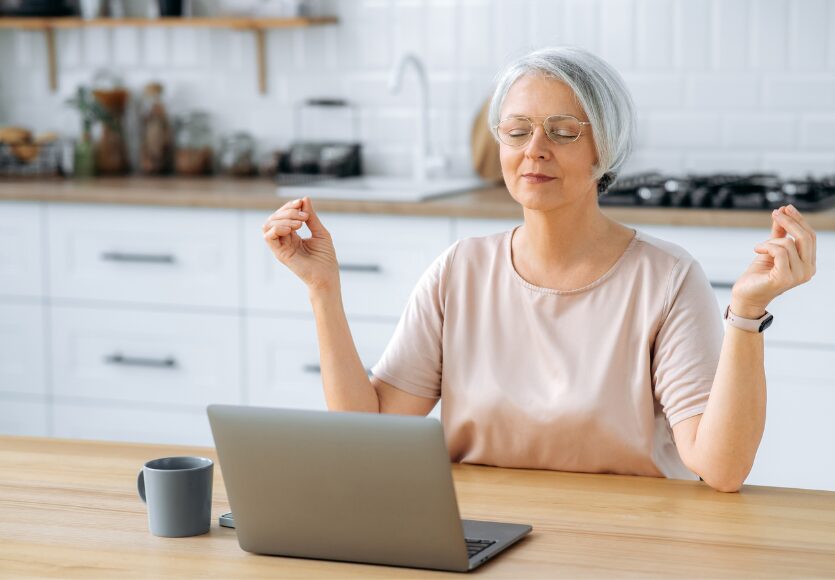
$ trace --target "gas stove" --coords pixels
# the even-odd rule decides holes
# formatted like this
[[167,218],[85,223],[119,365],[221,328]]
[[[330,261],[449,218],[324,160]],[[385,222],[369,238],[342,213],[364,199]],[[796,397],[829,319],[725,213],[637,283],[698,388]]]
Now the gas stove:
[[771,210],[790,203],[802,211],[818,211],[827,209],[835,206],[835,175],[820,178],[782,179],[774,174],[730,174],[688,175],[683,177],[664,175],[653,171],[621,177],[600,199],[599,204],[607,206],[645,206],[740,210]]

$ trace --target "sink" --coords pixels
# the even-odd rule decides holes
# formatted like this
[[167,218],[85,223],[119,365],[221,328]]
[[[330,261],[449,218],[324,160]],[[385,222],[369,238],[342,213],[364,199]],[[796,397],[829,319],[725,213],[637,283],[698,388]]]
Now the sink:
[[454,178],[430,179],[423,181],[392,177],[376,176],[361,176],[336,179],[329,179],[302,185],[279,186],[277,193],[280,197],[300,197],[309,196],[315,199],[352,200],[398,202],[416,202],[447,195],[484,188],[490,185],[479,178]]

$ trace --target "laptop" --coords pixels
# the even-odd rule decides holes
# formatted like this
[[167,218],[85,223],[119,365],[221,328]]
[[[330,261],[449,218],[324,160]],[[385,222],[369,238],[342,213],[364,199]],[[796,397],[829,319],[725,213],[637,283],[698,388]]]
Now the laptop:
[[263,554],[465,572],[474,569],[510,546],[532,531],[529,525],[460,519],[448,455],[440,422],[434,418],[381,414],[296,410],[211,404],[207,410],[230,505],[240,547],[245,551]]

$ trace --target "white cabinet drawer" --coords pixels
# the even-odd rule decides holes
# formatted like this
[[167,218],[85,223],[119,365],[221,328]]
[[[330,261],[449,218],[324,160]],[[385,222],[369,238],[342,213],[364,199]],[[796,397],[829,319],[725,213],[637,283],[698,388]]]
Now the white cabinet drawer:
[[46,392],[45,375],[44,307],[38,303],[0,302],[0,392],[13,393],[42,394]]
[[[311,409],[326,409],[319,365],[319,352],[314,319],[310,318],[259,317],[248,316],[246,320],[246,342],[249,402],[258,405]],[[392,322],[354,322],[349,323],[361,360],[368,370],[377,362],[393,334],[396,324]]]
[[[332,234],[341,271],[341,284],[346,312],[349,316],[359,315],[399,317],[417,280],[424,271],[450,244],[450,219],[440,218],[331,214],[321,214],[321,221]],[[291,271],[275,259],[264,242],[261,228],[269,213],[265,212],[248,212],[244,221],[244,245],[246,269],[246,304],[248,308],[286,312],[307,313],[311,311],[307,290]],[[309,237],[308,229],[302,228],[302,237]]]
[[23,397],[0,394],[0,434],[9,435],[44,436],[49,435],[49,425],[48,420],[49,410],[46,398],[40,397]]
[[53,406],[53,436],[67,438],[90,439],[185,445],[214,445],[205,409],[189,411],[96,405],[74,402],[65,402],[58,399]]
[[51,292],[54,297],[111,300],[159,304],[234,307],[239,306],[239,258],[238,213],[225,210],[136,207],[112,207],[85,205],[53,205],[48,210]]
[[456,219],[454,222],[454,237],[456,240],[474,237],[482,237],[511,230],[516,226],[521,224],[523,220],[493,219]]
[[795,381],[786,382],[779,378],[768,382],[767,420],[764,435],[753,468],[746,482],[750,484],[835,491],[835,455],[832,448],[835,437],[835,424],[832,420],[832,412],[835,407],[835,383],[825,384],[801,384]]
[[85,308],[58,307],[53,310],[52,325],[52,358],[54,390],[55,395],[93,399],[164,403],[201,406],[211,403],[236,403],[240,401],[239,322],[237,316],[207,315]]
[[39,204],[12,202],[0,202],[0,295],[11,296],[40,296],[44,293],[43,282],[42,233],[41,220],[42,208]]

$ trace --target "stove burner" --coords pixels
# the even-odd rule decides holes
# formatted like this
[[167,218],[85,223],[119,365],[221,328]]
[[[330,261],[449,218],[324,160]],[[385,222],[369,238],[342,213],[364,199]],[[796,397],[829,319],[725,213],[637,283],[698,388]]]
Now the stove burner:
[[802,211],[820,211],[835,206],[835,175],[819,178],[808,177],[803,179],[780,179],[776,174],[713,174],[703,175],[693,174],[682,177],[668,176],[655,172],[646,172],[622,177],[600,198],[600,204],[607,206],[639,206],[707,208],[749,210],[772,210],[783,205],[792,204]]

